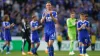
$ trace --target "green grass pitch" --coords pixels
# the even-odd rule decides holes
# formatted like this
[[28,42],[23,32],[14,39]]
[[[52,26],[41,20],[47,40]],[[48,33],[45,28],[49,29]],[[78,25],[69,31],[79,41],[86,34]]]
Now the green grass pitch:
[[[4,53],[6,52],[0,53],[0,56],[22,56],[21,51],[11,51],[11,54],[7,55]],[[70,52],[66,51],[55,51],[55,56],[69,56],[68,53]],[[89,56],[100,56],[100,51],[88,51],[87,54],[88,52]],[[47,54],[43,51],[38,51],[39,56],[48,56],[48,54]],[[79,56],[79,52],[77,51],[75,51],[75,55],[73,56]],[[28,54],[25,56],[35,56],[33,55],[28,55]]]

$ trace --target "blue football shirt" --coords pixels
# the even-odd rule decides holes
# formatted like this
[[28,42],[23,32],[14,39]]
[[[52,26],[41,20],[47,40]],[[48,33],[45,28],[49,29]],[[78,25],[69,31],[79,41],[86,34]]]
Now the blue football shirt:
[[[84,27],[85,28],[83,28],[79,31],[78,32],[78,37],[89,37],[89,33],[87,29]],[[86,26],[87,27],[89,27],[89,21],[83,20],[85,21],[79,20],[77,23],[77,28],[80,28],[84,23]]]
[[[55,32],[55,23],[52,19],[49,13],[48,15],[47,13],[46,18],[44,24],[44,33],[48,33]],[[54,18],[57,18],[57,12],[56,11],[52,11],[52,16],[53,14]],[[42,16],[43,18],[45,15],[45,13],[43,13]]]
[[[39,24],[38,25],[38,21],[31,21],[30,24],[31,28],[37,28]],[[37,30],[33,31],[31,30],[32,37],[38,37],[39,35],[38,36],[38,31]]]
[[4,28],[10,26],[10,23],[8,22],[2,22],[3,35],[4,39],[5,40],[9,40],[10,42],[11,38],[10,28]]

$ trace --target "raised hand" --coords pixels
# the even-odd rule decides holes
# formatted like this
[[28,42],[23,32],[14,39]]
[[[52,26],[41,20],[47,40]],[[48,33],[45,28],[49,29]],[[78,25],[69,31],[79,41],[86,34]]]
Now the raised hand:
[[11,27],[14,27],[16,25],[13,23],[12,22]]
[[80,27],[82,28],[86,28],[86,24],[84,24]]
[[38,27],[38,29],[42,28],[42,25]]
[[44,14],[45,18],[49,13],[48,11],[45,11]]
[[52,14],[52,11],[50,11],[50,16],[54,16]]

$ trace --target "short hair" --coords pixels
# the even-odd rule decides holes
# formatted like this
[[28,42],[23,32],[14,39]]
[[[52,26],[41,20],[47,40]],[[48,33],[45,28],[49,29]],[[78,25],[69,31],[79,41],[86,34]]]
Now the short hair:
[[8,21],[6,20],[10,18],[9,17],[6,13],[6,16],[5,14],[2,21]]
[[88,14],[85,14],[85,17],[88,17]]
[[82,14],[82,16],[86,14],[82,13],[80,13],[81,16]]
[[32,15],[32,19],[36,17],[36,15]]
[[53,4],[49,1],[45,3],[48,4],[48,3],[52,5]]
[[51,4],[50,0],[49,2],[48,0],[46,4],[49,3]]
[[75,12],[71,12],[70,14],[75,14]]

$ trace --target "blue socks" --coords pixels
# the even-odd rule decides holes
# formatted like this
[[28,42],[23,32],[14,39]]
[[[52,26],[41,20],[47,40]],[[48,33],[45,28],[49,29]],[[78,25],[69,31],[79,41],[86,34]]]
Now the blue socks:
[[35,53],[35,48],[33,48],[31,49],[32,53]]
[[85,46],[82,46],[82,54],[86,54],[84,53],[85,49]]
[[49,56],[54,56],[54,50],[53,46],[49,46],[51,47],[48,47]]
[[86,55],[86,49],[90,46],[89,45],[85,46],[84,54],[85,53]]
[[10,47],[8,45],[7,48],[7,52],[9,52]]
[[79,46],[79,49],[81,55],[82,53],[82,46]]
[[35,51],[36,54],[38,48],[36,46]]
[[3,51],[5,49],[6,45],[4,45],[3,47]]
[[84,48],[84,54],[86,54],[86,48]]
[[86,50],[85,46],[79,46],[80,55],[81,54],[85,54],[86,52]]
[[38,48],[36,47],[37,48],[33,48],[31,49],[32,53],[36,53]]
[[90,45],[86,45],[85,48],[87,49],[89,46]]
[[86,49],[90,46],[88,45],[84,46],[79,46],[80,54],[86,54]]
[[5,47],[6,47],[6,51],[9,52],[10,50],[10,46],[3,45],[5,46],[2,47],[4,51]]
[[51,46],[51,49],[52,53],[51,51],[52,55],[50,56],[54,56],[54,48],[55,47]]

